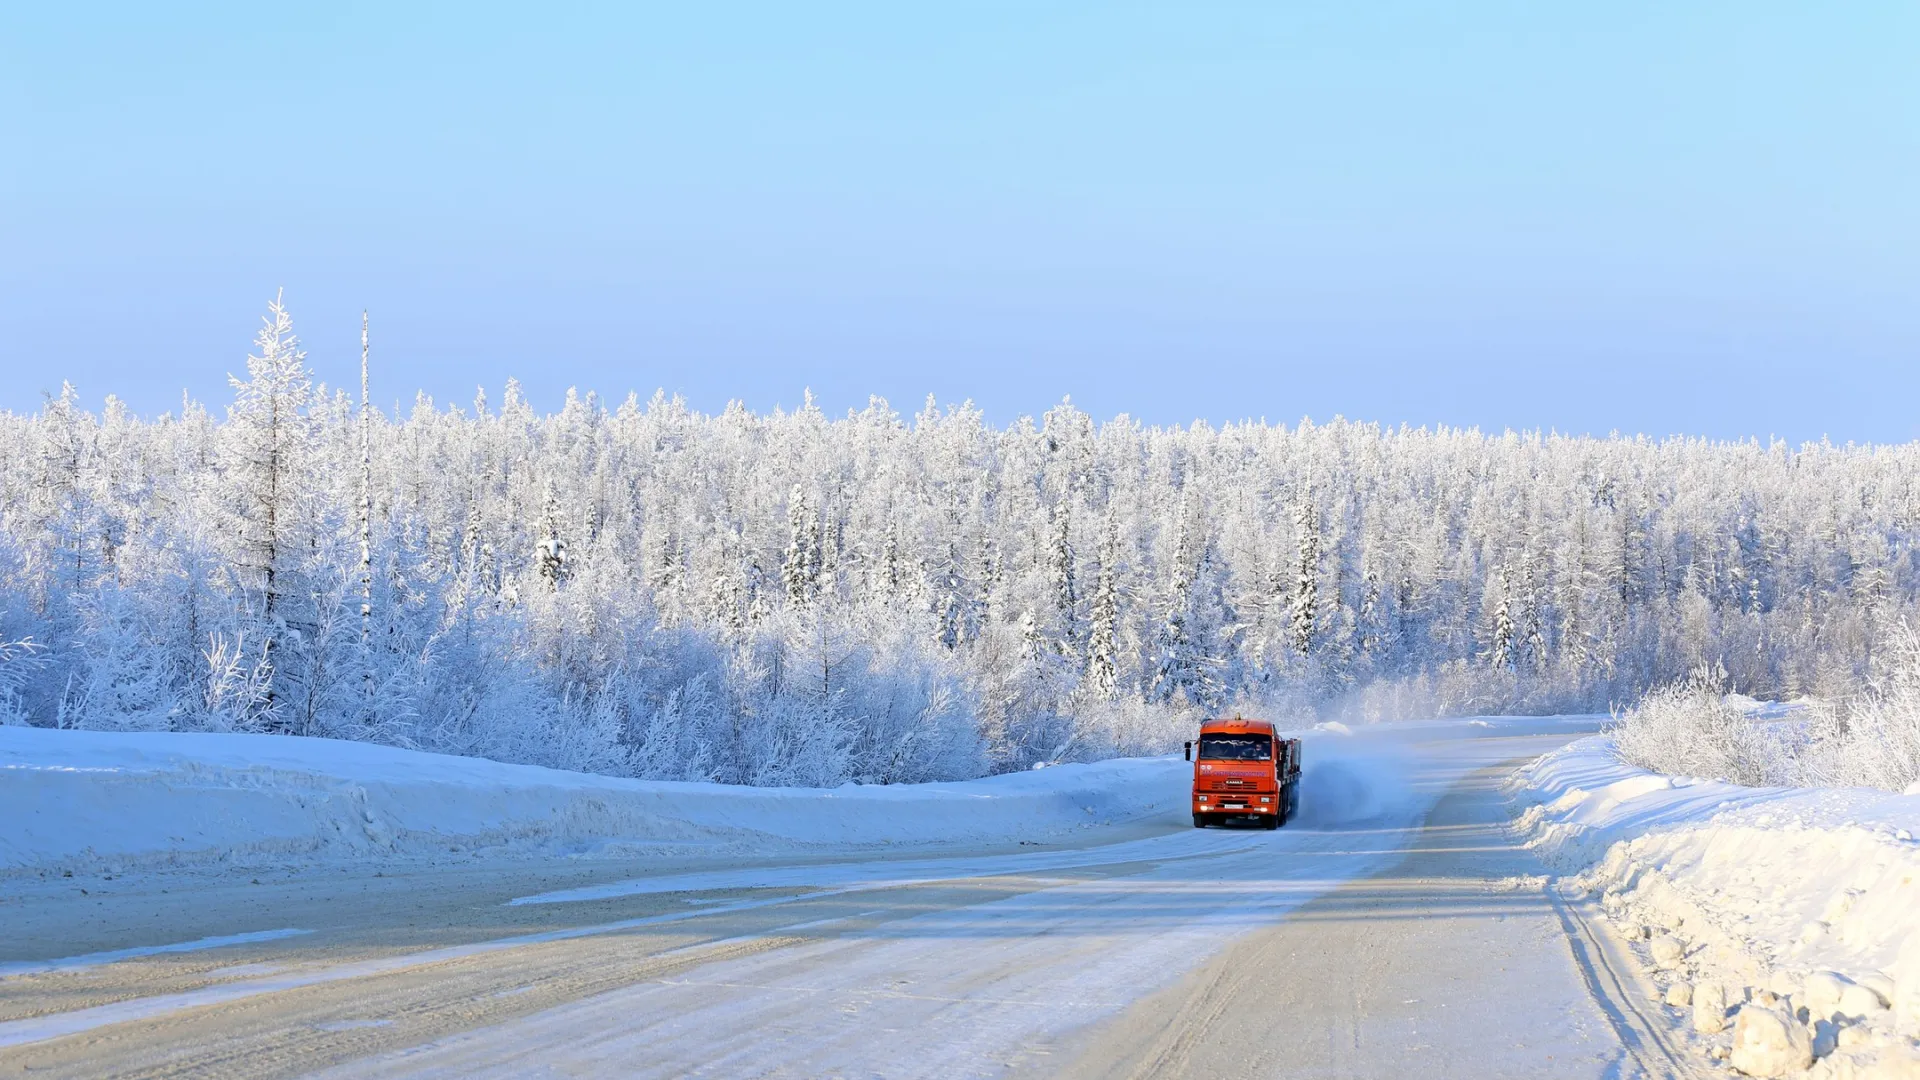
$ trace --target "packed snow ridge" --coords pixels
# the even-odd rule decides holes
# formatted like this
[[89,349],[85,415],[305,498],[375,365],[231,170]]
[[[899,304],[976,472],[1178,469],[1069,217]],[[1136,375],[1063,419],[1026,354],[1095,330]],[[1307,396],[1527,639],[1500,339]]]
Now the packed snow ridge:
[[1690,1028],[1699,1050],[1747,1075],[1858,1078],[1920,1077],[1920,821],[1920,795],[1871,790],[1740,786],[1694,778],[1657,775],[1619,761],[1607,736],[1583,739],[1520,770],[1511,782],[1518,826],[1547,863],[1566,875],[1558,887],[1570,901],[1592,901],[1628,938],[1678,1024]]
[[864,847],[1058,840],[1085,828],[1185,812],[1187,765],[1176,756],[1070,765],[955,783],[803,789],[624,779],[328,739],[246,734],[112,733],[0,726],[0,873],[83,872],[354,857],[650,852],[744,853],[800,847]]

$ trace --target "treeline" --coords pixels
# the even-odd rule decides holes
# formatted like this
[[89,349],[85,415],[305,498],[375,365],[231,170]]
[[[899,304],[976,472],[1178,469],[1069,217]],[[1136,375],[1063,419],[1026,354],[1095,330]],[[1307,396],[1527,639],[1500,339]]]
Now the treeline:
[[179,413],[139,419],[113,400],[93,415],[69,388],[33,416],[0,416],[0,720],[98,728],[272,731],[354,738],[621,774],[750,783],[896,782],[965,776],[1048,761],[1163,749],[1198,711],[1377,716],[1604,707],[1707,664],[1752,696],[1845,695],[1876,674],[1887,641],[1915,603],[1916,448],[1546,436],[1332,424],[1147,427],[1124,417],[1100,424],[1068,404],[1000,428],[967,404],[903,417],[881,401],[836,420],[809,404],[793,412],[699,414],[662,395],[608,407],[590,393],[543,417],[516,390],[451,408],[420,397],[404,418],[364,407],[362,395],[314,386],[284,309],[274,304],[222,418],[188,400]]

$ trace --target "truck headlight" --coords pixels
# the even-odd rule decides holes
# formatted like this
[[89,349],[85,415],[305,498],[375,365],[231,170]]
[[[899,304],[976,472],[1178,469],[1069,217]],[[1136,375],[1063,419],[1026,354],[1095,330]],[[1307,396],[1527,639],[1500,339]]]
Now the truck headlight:
[[1271,799],[1264,796],[1260,798],[1260,802],[1264,804],[1270,803]]
[[1206,795],[1198,795],[1198,801],[1203,802],[1209,801],[1209,797]]

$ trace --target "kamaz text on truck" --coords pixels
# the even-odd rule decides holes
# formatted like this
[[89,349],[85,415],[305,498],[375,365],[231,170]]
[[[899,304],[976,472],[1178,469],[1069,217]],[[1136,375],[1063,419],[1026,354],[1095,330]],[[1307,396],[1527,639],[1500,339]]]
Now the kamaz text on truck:
[[1238,820],[1274,829],[1283,825],[1298,811],[1301,741],[1277,737],[1271,722],[1234,718],[1203,721],[1198,742],[1185,743],[1187,759],[1195,762],[1192,791],[1193,824],[1197,828]]

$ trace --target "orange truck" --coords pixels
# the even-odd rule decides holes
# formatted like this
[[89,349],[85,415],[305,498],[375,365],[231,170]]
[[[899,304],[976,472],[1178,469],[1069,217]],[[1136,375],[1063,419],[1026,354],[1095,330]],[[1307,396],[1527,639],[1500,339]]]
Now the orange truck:
[[1276,830],[1298,811],[1301,752],[1301,740],[1278,737],[1271,722],[1237,718],[1204,720],[1197,742],[1185,743],[1186,760],[1195,762],[1192,790],[1193,825],[1197,828],[1237,820]]

